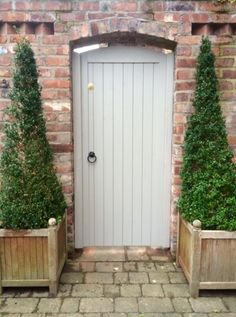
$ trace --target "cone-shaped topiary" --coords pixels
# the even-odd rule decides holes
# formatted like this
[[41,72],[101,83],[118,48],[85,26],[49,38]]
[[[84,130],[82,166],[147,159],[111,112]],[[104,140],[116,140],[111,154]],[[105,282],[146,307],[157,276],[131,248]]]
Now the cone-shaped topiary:
[[220,106],[219,97],[218,81],[216,75],[214,66],[215,58],[211,50],[211,44],[208,38],[203,38],[197,62],[195,95],[193,103],[195,110],[190,119],[185,137],[183,165],[181,173],[182,181],[182,190],[178,205],[180,212],[185,219],[190,222],[196,219],[201,220],[203,229],[207,229],[236,230],[236,171],[235,164],[232,162],[233,154],[228,145],[225,123]]
[[38,83],[38,74],[34,54],[30,45],[26,39],[21,39],[17,45],[15,51],[15,67],[13,77],[13,87],[10,96],[11,100],[11,104],[7,110],[10,120],[5,126],[5,141],[0,163],[1,180],[0,201],[0,213],[3,227],[16,229],[21,228],[42,228],[46,227],[50,217],[55,217],[59,221],[65,210],[66,206],[63,194],[53,166],[53,155],[48,143],[46,136],[46,130],[42,109],[40,87]]

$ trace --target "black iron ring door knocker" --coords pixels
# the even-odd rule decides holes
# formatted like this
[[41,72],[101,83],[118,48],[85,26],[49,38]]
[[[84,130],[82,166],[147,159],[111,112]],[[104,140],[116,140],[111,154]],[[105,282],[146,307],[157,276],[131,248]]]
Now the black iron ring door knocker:
[[97,160],[97,158],[94,152],[91,151],[91,153],[90,151],[87,157],[88,162],[93,163],[95,163]]

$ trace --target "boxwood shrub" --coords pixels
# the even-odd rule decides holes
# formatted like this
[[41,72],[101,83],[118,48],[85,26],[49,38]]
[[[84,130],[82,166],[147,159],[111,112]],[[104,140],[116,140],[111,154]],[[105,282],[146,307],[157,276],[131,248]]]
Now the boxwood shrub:
[[191,115],[185,137],[183,164],[181,173],[182,183],[182,190],[178,204],[179,211],[186,220],[190,222],[196,219],[201,220],[203,229],[207,229],[236,230],[236,170],[235,165],[232,160],[234,155],[228,144],[225,123],[219,101],[219,89],[214,65],[215,57],[211,50],[211,44],[208,38],[203,38],[201,43],[200,52],[197,60],[196,75],[196,85],[193,105],[196,111]]
[[47,227],[49,218],[54,217],[59,221],[65,210],[66,206],[64,196],[53,165],[53,155],[46,137],[46,132],[45,121],[43,115],[41,97],[41,90],[38,81],[38,73],[34,54],[30,44],[26,39],[21,39],[15,49],[13,79],[13,87],[10,95],[11,103],[6,112],[9,118],[5,126],[5,138],[3,150],[0,161],[1,184],[0,195],[0,214],[3,227],[15,229],[40,228]]

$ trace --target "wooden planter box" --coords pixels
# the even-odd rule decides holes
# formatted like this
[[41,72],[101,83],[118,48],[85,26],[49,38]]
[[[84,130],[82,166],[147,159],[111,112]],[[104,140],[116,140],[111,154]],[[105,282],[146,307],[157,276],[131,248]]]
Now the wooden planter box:
[[177,262],[182,268],[189,283],[191,296],[196,298],[199,294],[199,290],[204,289],[236,289],[236,232],[221,231],[201,230],[199,221],[194,221],[194,225],[189,224],[179,216],[178,227],[177,258]]
[[0,272],[0,291],[2,291],[2,287],[39,287],[48,286],[50,295],[55,296],[57,293],[59,278],[65,262],[67,254],[66,239],[66,219],[65,216],[59,225],[50,226],[44,229],[22,230],[12,230],[0,229],[0,263],[1,267]]

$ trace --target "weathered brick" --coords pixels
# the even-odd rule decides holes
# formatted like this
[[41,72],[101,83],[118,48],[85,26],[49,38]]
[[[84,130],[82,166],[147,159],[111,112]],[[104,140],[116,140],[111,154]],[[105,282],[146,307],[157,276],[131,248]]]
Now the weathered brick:
[[137,9],[137,3],[135,2],[112,2],[111,8],[113,9],[111,10],[117,11],[121,11],[125,12],[130,11],[136,11]]
[[189,97],[189,94],[187,93],[179,92],[175,94],[175,96],[176,102],[187,101],[188,101]]
[[57,51],[56,51],[58,55],[67,55],[68,57],[69,53],[70,49],[69,50],[69,45],[59,45],[61,46],[57,47]]
[[5,65],[3,66],[7,66],[11,65],[11,57],[8,55],[0,55],[0,64],[1,66]]
[[148,2],[144,1],[146,2],[141,2],[140,5],[140,10],[145,12],[146,11],[150,10],[151,12],[151,10],[155,12],[155,11],[159,11],[160,12],[164,10],[164,3],[161,1],[152,1]]
[[193,90],[195,86],[195,82],[193,81],[185,81],[183,82],[177,82],[175,87],[176,91],[186,91],[188,90],[193,91]]
[[223,90],[232,90],[233,88],[233,83],[229,81],[221,81],[220,84],[220,89]]
[[177,114],[177,112],[174,116],[174,121],[176,124],[181,123],[186,123],[187,120],[186,115],[182,114]]
[[88,16],[89,20],[96,20],[109,18],[114,16],[116,14],[109,12],[90,12],[92,13],[88,13]]
[[45,58],[46,65],[51,66],[65,66],[69,65],[69,58],[66,56],[49,56]]
[[188,69],[186,70],[180,69],[182,70],[177,70],[177,74],[176,75],[177,79],[181,80],[185,80],[194,79],[194,71]]
[[32,12],[33,11],[40,11],[45,10],[44,2],[40,1],[33,1],[31,2],[30,3]]
[[70,82],[69,80],[61,79],[44,79],[42,82],[43,86],[46,88],[69,88],[70,86]]
[[0,11],[8,11],[12,9],[12,2],[0,2]]
[[83,21],[85,17],[84,13],[78,12],[72,12],[68,13],[64,13],[60,14],[60,20],[64,22],[70,22],[77,21],[75,22]]
[[11,69],[4,68],[0,68],[0,77],[5,77],[3,78],[10,77],[10,73],[11,75],[10,70]]
[[206,11],[210,12],[212,11],[216,11],[218,12],[220,10],[221,6],[221,4],[217,2],[206,1],[202,1],[196,4],[198,4],[198,10],[201,11]]
[[233,70],[229,69],[231,70],[226,69],[228,70],[223,70],[223,78],[225,78],[236,79],[236,70]]
[[8,38],[6,35],[0,35],[0,44],[5,44],[7,42]]
[[196,59],[191,58],[185,59],[187,58],[177,58],[176,65],[178,67],[182,68],[189,67],[191,68],[195,67],[196,63]]
[[67,45],[69,41],[69,37],[68,36],[64,34],[63,35],[59,35],[55,34],[57,35],[49,35],[42,38],[42,40],[43,44],[56,45],[65,44]]
[[164,21],[165,17],[165,13],[163,12],[155,12],[154,15],[154,20],[159,21]]
[[46,100],[53,100],[57,99],[57,91],[45,89],[45,88],[43,89],[41,94],[43,99]]
[[216,59],[216,61],[215,66],[218,67],[232,67],[234,65],[235,61],[235,59],[233,58],[221,58],[219,59],[220,58]]
[[236,56],[236,47],[223,47],[222,50],[222,55],[225,56]]
[[201,36],[187,36],[179,35],[177,38],[178,44],[181,45],[179,44],[186,45],[197,45],[195,44],[199,45],[201,41]]
[[187,2],[188,3],[176,1],[171,1],[170,3],[166,3],[165,9],[168,11],[193,11],[195,7],[195,3],[191,3]]
[[16,1],[15,4],[14,8],[16,9],[14,10],[25,11],[30,10],[31,8],[31,6],[29,2],[27,1]]
[[179,124],[174,127],[174,132],[175,134],[179,134],[182,135],[184,131],[184,125],[183,124]]
[[60,10],[65,11],[73,9],[71,7],[71,1],[66,1],[52,0],[48,0],[46,6],[47,10],[52,11],[56,11]]
[[68,123],[58,124],[58,122],[54,122],[52,123],[48,123],[47,126],[47,131],[50,132],[70,132],[72,130],[72,126],[71,123]]
[[49,69],[47,66],[47,68],[39,67],[38,70],[39,70],[39,74],[41,78],[45,77],[47,78],[54,77],[54,71],[53,69]]
[[92,2],[88,1],[90,2],[82,1],[84,2],[73,2],[72,5],[72,10],[87,11],[98,11],[99,9],[99,2],[97,1]]
[[176,53],[177,56],[191,56],[192,52],[192,48],[188,46],[178,46]]
[[210,21],[210,15],[207,13],[192,13],[191,16],[191,21],[197,23],[206,23]]
[[1,17],[2,15],[2,20],[8,22],[20,22],[18,21],[23,22],[29,20],[29,14],[26,12],[19,12],[11,11],[9,12],[3,14],[5,15],[0,14],[0,19],[1,21]]

